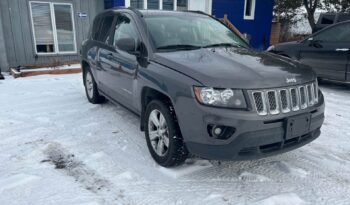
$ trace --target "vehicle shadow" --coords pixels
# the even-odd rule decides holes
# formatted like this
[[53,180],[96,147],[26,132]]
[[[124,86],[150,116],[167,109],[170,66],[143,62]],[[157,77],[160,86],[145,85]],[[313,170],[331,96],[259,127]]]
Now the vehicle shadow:
[[322,88],[320,89],[325,88],[326,88],[339,91],[350,91],[350,83],[345,83],[333,81],[327,80],[319,80],[319,86]]

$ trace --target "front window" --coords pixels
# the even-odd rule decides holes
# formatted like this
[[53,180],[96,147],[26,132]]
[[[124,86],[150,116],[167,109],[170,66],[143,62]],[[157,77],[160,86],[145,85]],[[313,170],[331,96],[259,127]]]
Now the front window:
[[150,36],[158,50],[158,51],[165,50],[172,48],[177,49],[181,47],[181,46],[189,48],[198,48],[214,46],[231,46],[248,47],[247,43],[236,34],[221,23],[211,17],[199,15],[179,15],[175,16],[150,16],[144,17],[149,30]]
[[344,23],[339,25],[338,25],[327,29],[313,36],[313,40],[318,41],[321,43],[350,43],[350,23]]
[[120,15],[118,18],[117,23],[115,27],[114,33],[113,44],[116,48],[116,44],[118,40],[125,38],[132,38],[136,41],[139,39],[137,29],[136,31],[136,26],[131,18],[127,15]]
[[73,8],[71,4],[61,3],[32,2],[30,3],[30,8],[32,25],[35,47],[36,53],[39,54],[76,53],[75,33],[74,26],[73,12]]

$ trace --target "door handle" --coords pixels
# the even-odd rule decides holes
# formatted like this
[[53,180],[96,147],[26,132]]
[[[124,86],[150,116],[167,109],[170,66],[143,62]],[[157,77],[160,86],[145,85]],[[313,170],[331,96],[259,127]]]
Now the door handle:
[[346,52],[350,50],[349,48],[337,48],[336,51],[341,52]]

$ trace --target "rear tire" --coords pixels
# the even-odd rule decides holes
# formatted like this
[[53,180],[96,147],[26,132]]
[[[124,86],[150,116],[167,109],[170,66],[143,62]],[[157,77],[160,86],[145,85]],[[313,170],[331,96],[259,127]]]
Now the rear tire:
[[154,160],[160,165],[164,167],[171,167],[181,165],[187,159],[188,153],[187,149],[183,140],[179,127],[177,123],[175,114],[172,110],[169,105],[162,102],[158,100],[154,100],[147,105],[145,117],[144,122],[145,134],[148,148]]
[[98,88],[90,68],[87,68],[84,72],[84,79],[83,77],[86,94],[87,97],[89,102],[93,104],[99,104],[104,102],[105,100],[105,98],[99,94]]

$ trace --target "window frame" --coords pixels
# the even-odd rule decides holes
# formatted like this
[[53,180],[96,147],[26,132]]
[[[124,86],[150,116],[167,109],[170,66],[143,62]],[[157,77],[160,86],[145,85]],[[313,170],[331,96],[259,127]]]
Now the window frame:
[[[32,31],[33,38],[33,42],[35,53],[36,55],[43,56],[57,55],[58,54],[62,55],[77,54],[76,32],[75,23],[74,12],[74,8],[72,3],[58,3],[54,2],[38,1],[29,1],[30,18]],[[52,29],[54,41],[54,52],[47,53],[43,52],[39,52],[37,51],[37,47],[35,33],[34,23],[32,9],[32,3],[34,3],[49,4],[50,8],[51,22]],[[58,38],[56,27],[56,19],[55,14],[54,5],[66,5],[70,6],[71,10],[72,27],[73,37],[73,44],[74,50],[72,51],[59,51]]]
[[254,20],[255,18],[256,2],[256,0],[249,0],[252,2],[251,9],[251,15],[247,16],[249,15],[246,15],[246,11],[248,2],[248,0],[245,0],[244,3],[244,20]]

